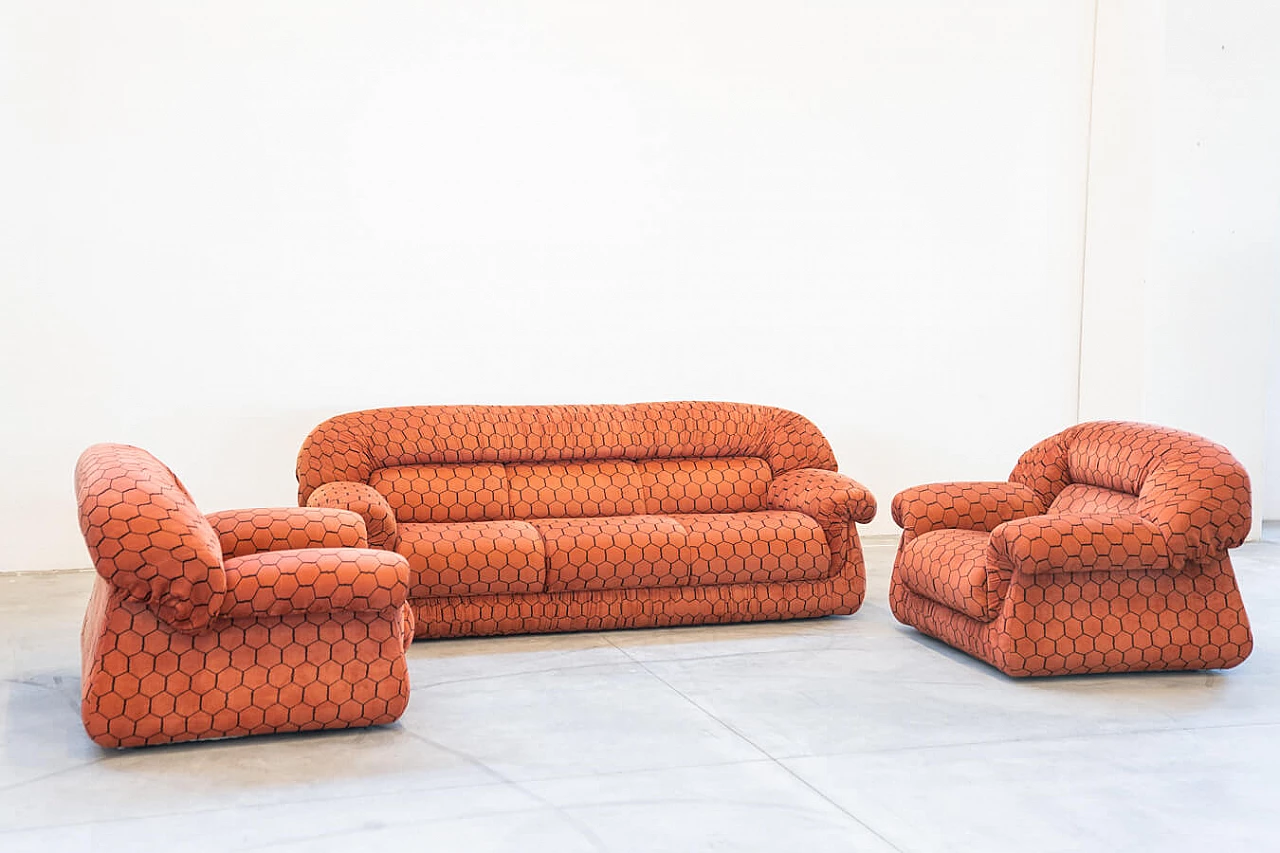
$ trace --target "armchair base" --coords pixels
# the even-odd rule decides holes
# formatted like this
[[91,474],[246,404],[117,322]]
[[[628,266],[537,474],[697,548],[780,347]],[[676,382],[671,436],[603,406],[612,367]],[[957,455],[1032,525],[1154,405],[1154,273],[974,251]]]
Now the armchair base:
[[1102,571],[1019,576],[994,620],[985,623],[915,593],[895,576],[890,592],[891,609],[897,620],[987,663],[1013,677],[1125,672],[1224,669],[1239,665],[1252,651],[1252,634],[1228,556],[1187,565],[1181,571]]
[[82,720],[91,739],[102,747],[117,748],[264,734],[379,725],[393,722],[403,713],[410,695],[404,650],[412,638],[412,612],[407,603],[377,611],[312,613],[220,620],[215,629],[192,634],[175,631],[145,606],[99,576],[91,597],[82,632]]

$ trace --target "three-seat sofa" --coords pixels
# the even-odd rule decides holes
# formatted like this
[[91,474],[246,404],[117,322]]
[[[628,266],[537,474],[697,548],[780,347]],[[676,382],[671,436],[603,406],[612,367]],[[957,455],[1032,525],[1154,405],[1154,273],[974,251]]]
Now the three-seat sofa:
[[865,586],[864,564],[855,524],[871,521],[876,505],[866,488],[838,472],[830,444],[810,421],[792,412],[766,406],[703,402],[620,405],[401,407],[354,412],[329,419],[314,429],[301,447],[297,465],[300,505],[353,510],[364,517],[371,546],[394,550],[409,560],[409,600],[415,611],[417,637],[508,634],[765,620],[853,613],[862,604]]

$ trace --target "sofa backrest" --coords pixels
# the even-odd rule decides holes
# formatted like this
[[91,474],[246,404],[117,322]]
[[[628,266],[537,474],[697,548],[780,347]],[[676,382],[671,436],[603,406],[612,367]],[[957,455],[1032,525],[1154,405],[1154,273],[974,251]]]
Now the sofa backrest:
[[1080,483],[1073,483],[1064,487],[1058,494],[1049,508],[1049,513],[1066,514],[1121,514],[1137,512],[1138,496],[1126,492]]
[[367,481],[387,499],[399,522],[464,522],[485,520],[708,512],[742,512],[763,509],[772,472],[763,459],[753,457],[589,461],[561,463],[490,463],[475,465],[422,465],[394,466],[375,470]]
[[356,412],[329,419],[309,434],[298,456],[299,499],[304,505],[311,492],[328,481],[368,482],[386,496],[400,521],[447,521],[674,512],[728,512],[761,509],[772,476],[799,468],[837,469],[830,445],[813,424],[798,414],[777,408],[734,403],[678,402],[623,405],[407,407]]
[[153,610],[161,619],[179,630],[194,631],[206,626],[219,611],[226,589],[219,539],[178,478],[156,458],[140,448],[117,444],[98,444],[87,449],[76,463],[75,484],[81,530],[98,574]]
[[1251,527],[1251,488],[1247,472],[1225,447],[1193,434],[1154,425],[1127,422],[1103,421],[1079,424],[1041,442],[1022,455],[1009,479],[1028,485],[1051,512],[1130,512],[1142,515],[1162,529],[1173,552],[1191,561],[1219,555],[1243,542]]

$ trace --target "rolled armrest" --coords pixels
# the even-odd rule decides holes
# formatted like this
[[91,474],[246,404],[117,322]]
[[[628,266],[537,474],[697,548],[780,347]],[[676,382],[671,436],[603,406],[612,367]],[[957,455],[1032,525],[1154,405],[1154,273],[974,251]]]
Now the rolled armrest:
[[228,585],[221,616],[230,618],[344,611],[378,611],[403,605],[407,595],[409,574],[408,561],[402,556],[388,551],[352,548],[277,550],[229,559],[224,565]]
[[902,491],[894,497],[891,507],[893,520],[911,536],[918,536],[933,530],[946,529],[960,529],[990,532],[1003,523],[1041,513],[1046,509],[1040,505],[1034,491],[1024,484],[1006,482],[946,482],[916,486]]
[[848,522],[868,523],[873,519],[876,511],[875,499],[866,487],[849,477],[833,471],[809,468],[789,471],[774,478],[769,485],[767,500],[771,509],[801,512],[813,518],[823,525]]
[[259,552],[313,548],[362,548],[368,545],[365,523],[359,514],[346,510],[315,507],[285,507],[281,508],[255,508],[223,511],[205,515],[218,537],[224,558],[238,557]]
[[1138,515],[1107,515],[1066,514],[1037,516],[1000,524],[992,533],[988,553],[1001,566],[1030,574],[1149,569],[1167,569],[1171,567],[1169,547],[1164,535],[1153,523]]
[[326,483],[313,491],[307,501],[308,507],[326,507],[350,510],[362,516],[365,522],[369,545],[394,549],[398,539],[395,515],[386,499],[373,487],[363,483],[341,481]]

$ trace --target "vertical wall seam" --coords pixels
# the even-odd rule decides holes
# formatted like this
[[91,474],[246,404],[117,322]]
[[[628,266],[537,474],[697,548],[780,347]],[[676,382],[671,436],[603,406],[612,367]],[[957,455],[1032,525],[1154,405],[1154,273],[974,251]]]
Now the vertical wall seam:
[[1076,422],[1081,421],[1082,403],[1084,332],[1087,258],[1089,229],[1089,213],[1094,101],[1100,8],[1101,0],[1095,0],[1093,22],[1088,96],[1088,111],[1086,127],[1086,159],[1084,172],[1082,240],[1081,250],[1077,347],[1077,363],[1075,417]]

